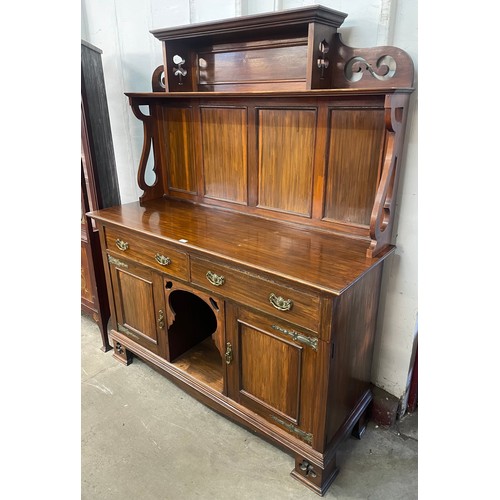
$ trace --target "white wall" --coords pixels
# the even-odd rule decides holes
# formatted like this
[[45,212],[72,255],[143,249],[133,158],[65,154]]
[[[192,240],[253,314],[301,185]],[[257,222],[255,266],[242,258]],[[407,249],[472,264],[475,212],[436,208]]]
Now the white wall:
[[[395,45],[405,50],[412,56],[417,71],[417,0],[325,0],[321,1],[285,0],[82,0],[82,38],[103,50],[102,57],[121,195],[123,203],[137,200],[141,193],[136,184],[136,174],[142,147],[142,125],[131,113],[124,92],[151,91],[151,72],[162,63],[161,43],[148,32],[153,29],[225,18],[234,16],[294,8],[320,3],[327,7],[349,14],[340,30],[346,44],[357,47],[369,47],[377,45]],[[374,383],[400,399],[406,391],[417,317],[417,91],[412,95],[398,205],[399,217],[396,228],[398,249],[396,255],[387,263],[383,285],[387,295],[381,304],[372,378]]]

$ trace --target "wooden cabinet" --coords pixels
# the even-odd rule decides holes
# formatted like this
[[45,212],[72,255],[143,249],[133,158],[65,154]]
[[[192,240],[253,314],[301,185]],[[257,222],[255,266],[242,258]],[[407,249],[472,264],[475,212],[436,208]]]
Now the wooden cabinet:
[[319,343],[318,337],[295,326],[284,323],[280,318],[263,315],[242,307],[231,307],[228,316],[228,336],[233,352],[233,361],[228,369],[229,389],[229,396],[235,401],[266,419],[271,424],[280,426],[293,436],[312,444],[314,426],[316,416],[314,410],[321,396],[320,388],[316,382],[318,378],[317,368],[321,365],[319,361],[325,346]]
[[[361,436],[372,397],[370,375],[382,273],[385,260],[394,252],[392,230],[406,116],[413,76],[411,59],[395,47],[353,49],[343,44],[337,31],[345,15],[319,6],[153,32],[164,44],[165,63],[153,73],[154,92],[127,94],[134,114],[144,125],[144,146],[137,179],[144,192],[139,201],[91,212],[99,232],[112,313],[110,334],[116,357],[127,364],[137,355],[202,402],[286,450],[296,457],[292,476],[322,496],[338,473],[337,448],[350,434]],[[146,182],[146,164],[153,159],[155,180]],[[247,65],[241,73],[230,68],[239,63]]]
[[110,312],[99,239],[95,223],[85,216],[86,212],[119,204],[120,200],[108,112],[101,58],[101,50],[82,40],[81,47],[81,205],[82,209],[81,226],[81,309],[95,320],[101,330],[102,348],[105,352],[111,348],[108,340],[107,327],[110,316]]

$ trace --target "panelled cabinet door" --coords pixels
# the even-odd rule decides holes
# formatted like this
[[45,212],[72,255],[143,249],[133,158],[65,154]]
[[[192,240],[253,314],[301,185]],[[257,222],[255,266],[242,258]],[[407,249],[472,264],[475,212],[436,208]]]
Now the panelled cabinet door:
[[305,442],[312,445],[314,439],[313,432],[317,424],[314,410],[319,396],[315,375],[318,358],[318,342],[315,336],[303,334],[273,318],[259,315],[245,309],[232,307],[228,319],[227,337],[232,353],[232,359],[228,366],[229,396],[242,405],[262,416],[271,423],[280,427]]
[[148,268],[108,255],[118,330],[128,336],[133,340],[156,354],[164,356],[165,350],[165,326],[166,322],[163,289],[163,279],[161,275]]

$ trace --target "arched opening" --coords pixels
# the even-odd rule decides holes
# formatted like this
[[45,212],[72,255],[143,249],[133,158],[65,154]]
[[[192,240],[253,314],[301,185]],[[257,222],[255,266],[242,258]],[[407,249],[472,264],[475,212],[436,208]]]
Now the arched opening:
[[168,295],[168,303],[173,319],[168,329],[169,361],[179,368],[219,391],[223,393],[223,368],[222,357],[212,336],[218,331],[219,319],[214,311],[219,311],[219,307],[215,301],[209,297],[206,301],[195,293],[185,290],[172,290]]

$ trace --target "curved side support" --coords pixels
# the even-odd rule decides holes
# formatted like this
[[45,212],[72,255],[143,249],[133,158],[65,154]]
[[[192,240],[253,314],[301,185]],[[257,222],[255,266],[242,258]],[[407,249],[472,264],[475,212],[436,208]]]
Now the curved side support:
[[386,96],[385,107],[385,114],[386,134],[382,172],[377,191],[370,221],[370,232],[371,244],[367,251],[367,257],[372,258],[381,252],[385,247],[391,243],[395,203],[399,174],[398,160],[402,151],[404,135],[404,128],[407,112],[408,95],[395,94]]
[[332,88],[373,88],[394,87],[409,88],[413,86],[414,68],[413,61],[405,51],[393,46],[382,46],[370,48],[355,48],[344,45],[341,36],[338,32],[335,37],[333,60]]
[[143,122],[144,139],[140,162],[139,165],[137,177],[137,181],[139,186],[143,191],[147,191],[149,188],[145,180],[145,176],[147,164],[150,155],[152,139],[151,121],[151,117],[142,113],[139,107],[139,104],[131,102],[131,107],[134,114],[139,120]]
[[144,103],[130,99],[130,104],[135,117],[143,122],[144,139],[142,151],[137,174],[137,181],[138,185],[144,192],[140,199],[141,202],[149,199],[153,199],[162,196],[160,177],[155,160],[153,167],[153,172],[155,175],[155,182],[151,185],[147,184],[146,179],[146,172],[148,161],[150,157],[152,144],[154,144],[154,123],[150,115],[146,115],[141,111],[139,106]]

